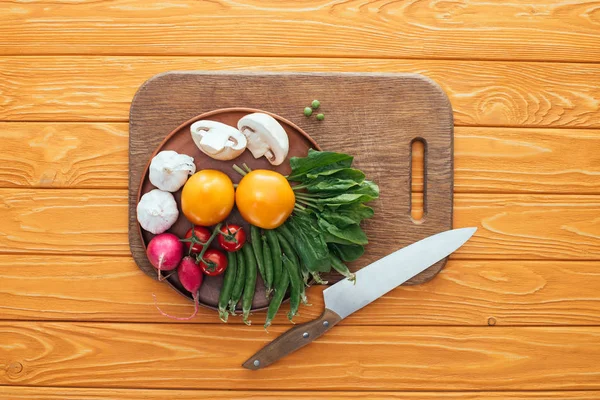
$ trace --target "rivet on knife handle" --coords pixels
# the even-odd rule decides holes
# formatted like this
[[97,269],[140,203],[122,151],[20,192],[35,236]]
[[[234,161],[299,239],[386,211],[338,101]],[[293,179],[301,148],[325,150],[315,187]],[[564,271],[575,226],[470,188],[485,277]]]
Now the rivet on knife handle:
[[276,361],[310,343],[318,338],[339,322],[342,318],[334,312],[326,308],[321,316],[317,319],[296,326],[281,335],[247,360],[242,366],[248,369],[255,370],[267,367]]

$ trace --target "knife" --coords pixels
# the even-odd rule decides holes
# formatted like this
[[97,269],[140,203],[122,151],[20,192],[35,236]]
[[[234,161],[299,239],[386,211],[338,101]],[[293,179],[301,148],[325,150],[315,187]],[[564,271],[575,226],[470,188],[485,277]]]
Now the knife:
[[297,326],[289,330],[267,345],[242,364],[243,367],[252,370],[262,369],[320,337],[347,316],[362,308],[449,255],[463,245],[475,232],[478,228],[461,228],[443,232],[426,238],[394,252],[359,270],[356,274],[356,281],[352,282],[346,278],[331,286],[323,291],[325,309],[319,318]]

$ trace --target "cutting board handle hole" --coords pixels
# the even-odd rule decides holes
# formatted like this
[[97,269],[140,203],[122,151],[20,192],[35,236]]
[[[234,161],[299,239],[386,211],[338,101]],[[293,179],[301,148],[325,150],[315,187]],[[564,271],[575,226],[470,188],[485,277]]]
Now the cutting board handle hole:
[[414,138],[410,144],[411,163],[410,174],[410,213],[413,223],[418,224],[423,223],[426,213],[426,164],[427,150],[426,141],[422,138]]

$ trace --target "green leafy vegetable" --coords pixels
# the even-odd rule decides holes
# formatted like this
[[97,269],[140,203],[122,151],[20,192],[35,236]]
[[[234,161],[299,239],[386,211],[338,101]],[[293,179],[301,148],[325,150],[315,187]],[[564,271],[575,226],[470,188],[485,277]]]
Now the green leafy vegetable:
[[321,171],[339,168],[350,168],[354,157],[342,153],[315,151],[317,150],[309,149],[307,157],[292,157],[290,160],[290,164],[292,171],[288,179],[292,181],[302,181],[302,178],[308,173],[314,174]]
[[296,207],[292,216],[281,228],[287,230],[287,237],[294,245],[303,269],[311,275],[315,281],[319,282],[319,273],[329,272],[332,267],[337,271],[348,277],[352,276],[344,262],[355,261],[364,254],[364,247],[368,242],[367,236],[360,226],[362,221],[373,216],[375,210],[363,204],[379,198],[379,187],[373,182],[365,179],[365,173],[352,167],[353,158],[347,154],[309,150],[307,158],[293,157],[290,161],[292,172],[287,179],[296,183],[293,187],[296,197]]
[[286,223],[294,235],[295,248],[302,262],[310,272],[330,272],[330,261],[328,257],[329,251],[322,233],[319,229],[315,219],[307,213],[298,213],[289,219]]
[[363,245],[346,245],[334,243],[329,243],[328,246],[333,253],[337,254],[343,261],[347,262],[351,262],[356,260],[363,255],[365,250]]
[[371,218],[374,214],[373,208],[360,203],[354,203],[348,205],[337,207],[334,211],[330,209],[325,209],[320,213],[320,217],[326,220],[330,223],[340,228],[342,228],[354,224],[359,224],[364,219]]
[[335,237],[342,239],[350,243],[355,244],[362,245],[366,245],[368,242],[367,236],[358,224],[349,225],[341,229],[325,220],[326,219],[319,218],[318,223],[321,228],[322,229]]

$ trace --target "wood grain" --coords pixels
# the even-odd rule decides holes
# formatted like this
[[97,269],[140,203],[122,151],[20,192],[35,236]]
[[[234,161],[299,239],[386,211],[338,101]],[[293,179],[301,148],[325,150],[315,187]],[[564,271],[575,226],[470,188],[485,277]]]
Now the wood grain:
[[591,0],[561,1],[528,0],[510,3],[467,0],[458,2],[406,1],[312,0],[307,2],[246,0],[235,2],[224,0],[197,2],[158,3],[141,0],[116,0],[97,2],[81,2],[37,0],[17,3],[8,2],[0,5],[0,54],[117,54],[128,55],[165,54],[224,55],[229,54],[264,55],[381,57],[495,59],[581,61],[600,61],[600,23],[597,12],[597,3]]
[[0,185],[6,187],[24,187],[31,186],[43,188],[68,187],[83,188],[127,188],[128,131],[126,124],[94,123],[85,124],[71,123],[50,124],[44,123],[0,123]]
[[[471,240],[452,256],[457,259],[600,260],[600,219],[596,217],[600,210],[600,196],[562,195],[474,194],[456,194],[454,206],[454,227],[478,226],[479,230]],[[0,189],[0,214],[4,217],[0,229],[0,253],[70,254],[75,255],[129,255],[127,235],[127,194],[125,190],[41,189]],[[367,221],[366,227],[369,237],[374,241],[384,241],[387,233]],[[355,268],[367,264],[385,255],[367,251],[360,264],[353,264]],[[380,201],[375,205],[379,213],[385,216],[386,203]],[[398,244],[386,242],[392,252]]]
[[387,399],[410,400],[481,400],[485,399],[518,400],[596,400],[600,395],[600,391],[561,391],[523,392],[505,391],[497,392],[370,392],[354,391],[350,392],[314,391],[246,391],[214,390],[173,390],[151,389],[106,389],[84,388],[46,387],[4,386],[0,388],[0,395],[4,395],[11,400],[155,400],[163,400],[169,398],[188,400],[206,399],[225,400],[270,399],[279,400],[313,400],[317,399],[340,400],[350,399],[361,400],[383,400]]
[[[423,74],[440,84],[449,97],[454,111],[455,124],[460,126],[469,125],[532,127],[553,127],[600,128],[600,90],[594,77],[600,76],[600,64],[577,64],[456,61],[318,58],[309,59],[273,57],[269,58],[245,57],[68,57],[63,56],[47,57],[0,57],[0,121],[127,121],[131,99],[140,85],[155,74],[171,70],[276,71],[329,72],[411,72]],[[296,122],[304,120],[299,107]],[[298,100],[309,103],[312,97]]]
[[[600,137],[600,130],[517,128],[498,128],[456,127],[455,132],[455,172],[454,191],[460,193],[513,193],[526,192],[588,194],[600,194],[600,152],[597,148]],[[128,177],[127,165],[128,127],[126,123],[42,123],[0,122],[0,187],[103,188],[126,188]],[[417,168],[412,180],[414,192],[423,192],[422,170]],[[422,148],[418,146],[414,156],[418,167],[423,156]]]
[[[138,266],[150,276],[156,278],[155,268],[148,262],[145,243],[151,239],[146,234],[142,240],[136,214],[140,191],[148,190],[147,183],[140,187],[149,160],[164,139],[164,133],[177,129],[185,121],[198,118],[204,109],[233,109],[238,103],[257,110],[266,110],[279,116],[291,115],[305,106],[303,98],[317,98],[328,107],[326,120],[322,122],[304,117],[297,124],[322,148],[333,148],[337,151],[355,155],[353,164],[383,188],[377,201],[372,203],[377,213],[368,223],[380,231],[380,238],[372,237],[370,249],[371,262],[409,244],[452,227],[453,169],[453,127],[452,110],[447,97],[435,83],[423,76],[414,74],[369,74],[225,73],[168,72],[155,77],[145,83],[136,94],[130,109],[129,141],[129,242],[132,254]],[[426,219],[417,224],[410,219],[410,160],[411,142],[417,138],[426,141],[428,154],[426,192]],[[428,281],[443,268],[447,259],[442,259],[409,280],[410,285]],[[239,112],[230,118],[224,113],[210,111],[207,116],[230,124],[245,114]],[[288,129],[291,155],[299,148],[306,148],[306,143],[296,145],[298,136],[291,133],[297,129]],[[211,283],[207,282],[207,290],[200,294],[201,301],[211,305]],[[202,162],[192,150],[185,153],[195,156],[197,168],[202,167]],[[246,154],[252,168],[262,167]],[[173,232],[187,231],[185,226],[174,226]],[[169,147],[182,153],[185,145]],[[237,183],[239,178],[232,170],[230,177]],[[274,87],[280,92],[276,99],[273,95]],[[189,136],[189,130],[183,129],[184,138]],[[211,93],[199,98],[198,93]],[[370,132],[361,136],[356,132]],[[399,223],[404,229],[396,229]]]
[[[399,288],[341,322],[346,325],[600,325],[600,279],[597,262],[489,261],[450,260],[444,271],[427,284]],[[165,285],[144,276],[130,257],[100,257],[5,255],[0,257],[0,320],[43,320],[125,322],[172,322],[157,313],[150,293],[155,293],[162,308],[175,315],[188,315],[193,304]],[[313,286],[306,292],[312,307],[302,307],[295,322],[306,322],[319,316],[324,307],[321,286]],[[191,322],[221,324],[215,311],[200,308],[199,316]],[[285,315],[290,305],[285,304],[274,323],[290,327]],[[264,321],[265,313],[257,313],[255,324]],[[230,318],[229,324],[241,324],[240,318]]]
[[599,389],[600,371],[592,367],[600,361],[600,327],[474,328],[451,327],[432,329],[420,327],[336,327],[318,340],[263,370],[251,371],[239,367],[243,361],[283,331],[284,327],[275,327],[267,334],[259,327],[203,325],[80,323],[2,322],[0,326],[0,364],[0,384],[48,386],[223,389],[344,390],[350,387],[359,387],[363,390],[443,390],[451,387],[455,390],[555,390]]

